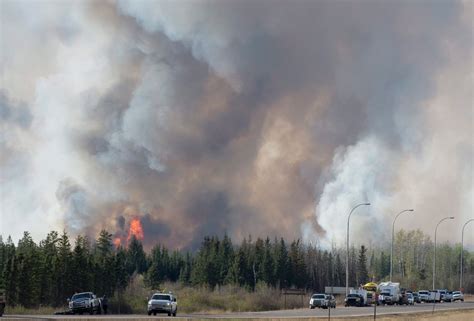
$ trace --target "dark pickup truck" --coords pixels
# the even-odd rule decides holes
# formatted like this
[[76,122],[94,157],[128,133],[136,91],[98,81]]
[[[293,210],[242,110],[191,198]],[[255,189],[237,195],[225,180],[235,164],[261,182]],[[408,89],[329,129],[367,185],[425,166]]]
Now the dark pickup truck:
[[350,294],[346,297],[345,302],[345,306],[359,306],[359,307],[364,305],[364,300],[362,296],[358,294]]

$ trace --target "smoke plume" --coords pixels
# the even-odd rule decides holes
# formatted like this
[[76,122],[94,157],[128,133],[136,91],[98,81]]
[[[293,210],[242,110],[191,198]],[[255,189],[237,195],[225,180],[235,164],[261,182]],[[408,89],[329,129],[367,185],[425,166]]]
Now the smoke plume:
[[363,1],[152,1],[125,1],[42,2],[2,1],[0,123],[1,234],[19,238],[26,229],[39,239],[52,228],[95,236],[103,227],[115,235],[116,242],[126,240],[137,219],[146,247],[159,241],[173,248],[194,248],[206,234],[227,234],[237,240],[249,235],[300,238],[326,246],[344,243],[347,216],[353,205],[368,201],[373,205],[357,209],[351,220],[351,239],[360,242],[386,242],[394,214],[408,207],[416,211],[400,218],[396,228],[419,228],[431,234],[438,219],[453,215],[457,220],[445,223],[439,239],[455,241],[462,225],[473,213],[473,15],[472,1],[395,2]]

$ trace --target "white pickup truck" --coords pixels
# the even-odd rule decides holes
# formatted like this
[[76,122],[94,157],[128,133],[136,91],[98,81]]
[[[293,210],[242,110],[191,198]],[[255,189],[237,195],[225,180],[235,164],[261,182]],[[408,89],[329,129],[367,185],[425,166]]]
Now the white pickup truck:
[[72,296],[70,300],[68,298],[69,308],[72,314],[83,314],[84,312],[88,313],[92,315],[95,311],[97,314],[101,314],[101,303],[100,299],[96,297],[96,295],[91,292],[83,292],[81,293],[77,293]]
[[430,300],[430,292],[427,290],[421,290],[419,291],[418,292],[418,299],[420,303],[423,302],[429,302]]

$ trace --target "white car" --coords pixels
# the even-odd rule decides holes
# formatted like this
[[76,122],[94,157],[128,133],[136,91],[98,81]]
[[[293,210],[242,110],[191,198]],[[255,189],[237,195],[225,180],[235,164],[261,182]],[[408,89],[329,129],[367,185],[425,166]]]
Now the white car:
[[148,315],[160,313],[167,313],[169,317],[170,315],[176,316],[177,312],[177,300],[175,296],[171,293],[155,293],[148,302],[147,311]]
[[415,301],[414,297],[412,293],[408,292],[407,295],[407,300],[409,305],[414,305]]
[[72,296],[71,299],[68,299],[68,303],[71,314],[79,314],[88,313],[92,315],[95,312],[100,315],[101,311],[101,304],[100,299],[96,297],[96,295],[91,292],[84,292],[80,293],[77,293]]
[[426,290],[420,290],[419,292],[418,290],[419,301],[422,302],[429,302],[430,300],[430,292]]
[[458,300],[463,302],[464,301],[464,297],[462,292],[460,291],[453,291],[452,294],[452,298],[453,302]]

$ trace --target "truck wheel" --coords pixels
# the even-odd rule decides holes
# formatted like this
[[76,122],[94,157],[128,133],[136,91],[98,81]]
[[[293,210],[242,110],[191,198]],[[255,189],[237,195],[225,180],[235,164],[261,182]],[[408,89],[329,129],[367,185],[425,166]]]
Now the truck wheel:
[[148,316],[151,316],[151,312],[149,311],[147,312]]
[[155,312],[153,312],[153,314],[155,317],[157,313]]
[[173,317],[176,317],[177,313],[177,309],[176,309],[173,314]]
[[168,312],[168,316],[171,316],[171,312]]

